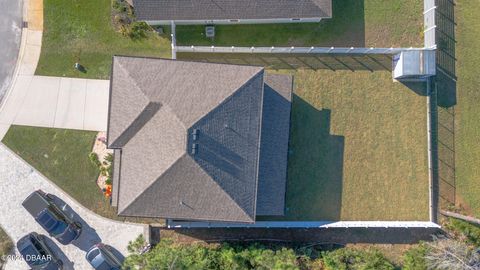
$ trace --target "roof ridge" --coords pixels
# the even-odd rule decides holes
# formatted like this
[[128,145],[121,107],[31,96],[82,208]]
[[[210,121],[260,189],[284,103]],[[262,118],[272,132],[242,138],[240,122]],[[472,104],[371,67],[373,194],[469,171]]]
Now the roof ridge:
[[[150,102],[150,99],[141,88],[141,87],[138,86],[137,81],[133,78],[129,72],[123,65],[120,61],[117,61],[118,66],[120,67],[122,71],[126,74],[128,78],[132,83],[135,87],[142,95],[146,99]],[[124,57],[120,57],[116,56],[119,58],[123,58]]]
[[[121,63],[122,62],[118,62],[119,66],[125,73],[128,77],[129,79],[137,89],[137,90],[141,92],[144,97],[150,102],[148,103],[160,103],[162,107],[166,108],[176,119],[180,123],[182,124],[182,127],[186,129],[185,125],[184,124],[177,115],[172,109],[169,105],[168,103],[164,103],[159,101],[152,102],[150,98],[143,92],[142,88],[138,86],[136,79],[134,79],[128,71]],[[171,59],[167,59],[157,58],[160,60],[169,60]],[[117,56],[117,57],[122,58],[127,58],[122,56]],[[142,113],[145,108],[148,104],[143,108]],[[133,122],[133,120],[131,124],[130,122],[130,126]]]

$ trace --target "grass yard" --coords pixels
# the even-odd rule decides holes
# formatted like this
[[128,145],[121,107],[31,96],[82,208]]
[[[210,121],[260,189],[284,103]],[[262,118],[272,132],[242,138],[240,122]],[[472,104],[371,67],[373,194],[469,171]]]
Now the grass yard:
[[99,173],[98,168],[93,165],[88,157],[94,143],[96,132],[91,132],[71,130],[16,126],[12,126],[4,138],[3,143],[58,186],[86,207],[103,216],[110,217],[116,217],[115,212],[96,184],[96,180]]
[[13,244],[12,241],[8,235],[4,232],[2,228],[0,228],[0,269],[4,269],[2,268],[5,261],[4,258],[4,256],[9,255],[13,248]]
[[372,47],[423,47],[423,1],[419,0],[333,0],[333,18],[323,20],[319,23],[281,24],[247,25],[230,25],[216,26],[216,36],[214,42],[204,36],[204,26],[177,26],[177,41],[178,45],[254,46],[315,46]]
[[480,219],[480,145],[478,141],[480,137],[480,78],[478,75],[478,63],[480,63],[480,21],[478,15],[478,10],[480,10],[480,1],[459,1],[456,5],[456,16],[457,20],[456,37],[457,42],[456,47],[457,64],[456,68],[457,82],[457,106],[455,107],[456,117],[455,147],[456,161],[456,199],[466,206],[468,212]]
[[[147,38],[135,41],[114,31],[111,21],[110,0],[44,0],[44,28],[41,54],[36,73],[38,75],[80,77],[102,79],[107,79],[110,74],[111,59],[114,54],[125,55],[165,57],[170,58],[171,51],[170,42],[166,35],[160,37],[152,32]],[[86,68],[85,74],[74,69],[74,65],[77,61]]]
[[288,220],[429,220],[429,199],[427,158],[426,97],[420,94],[424,89],[423,84],[411,85],[411,89],[400,83],[393,82],[389,71],[368,72],[364,71],[316,71],[302,70],[295,73],[295,93],[293,101],[286,203]]

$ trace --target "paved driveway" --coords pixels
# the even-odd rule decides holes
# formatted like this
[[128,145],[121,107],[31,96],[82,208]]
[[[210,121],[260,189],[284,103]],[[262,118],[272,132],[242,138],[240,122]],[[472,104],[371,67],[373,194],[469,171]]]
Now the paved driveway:
[[5,105],[0,112],[0,129],[3,127],[4,131],[0,130],[0,139],[8,129],[11,124],[42,127],[60,128],[86,130],[102,131],[106,131],[107,127],[109,92],[109,86],[110,82],[107,80],[99,80],[58,77],[21,75],[17,77],[14,89],[6,101]]
[[[83,231],[81,237],[69,245],[64,246],[52,238],[49,238],[50,245],[65,263],[65,269],[92,269],[84,258],[86,250],[95,243],[102,242],[111,245],[119,252],[126,255],[128,242],[143,233],[144,226],[113,221],[99,216],[84,208],[55,186],[13,153],[4,145],[0,143],[0,197],[3,201],[0,205],[0,224],[15,242],[27,233],[35,231],[43,234],[47,234],[34,220],[21,204],[24,198],[37,189],[41,189],[56,196],[60,200],[67,204],[67,212],[73,215],[83,223]],[[23,269],[28,269],[26,263],[20,260],[8,260],[6,269],[18,270]]]
[[22,0],[0,0],[0,103],[11,82],[17,59],[21,37],[22,9]]

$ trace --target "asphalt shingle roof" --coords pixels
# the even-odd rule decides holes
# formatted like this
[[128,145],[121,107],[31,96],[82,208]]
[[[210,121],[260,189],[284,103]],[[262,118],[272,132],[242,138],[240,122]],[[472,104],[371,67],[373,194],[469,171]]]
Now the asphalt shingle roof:
[[332,0],[179,0],[133,0],[137,19],[142,20],[207,20],[244,19],[266,19],[311,18],[331,18],[332,12]]
[[[288,133],[291,85],[291,77],[287,76],[273,81],[279,82],[283,93],[273,95],[282,96],[286,102],[273,104],[272,93],[265,93],[269,106],[264,101],[264,68],[256,67],[187,62],[160,59],[125,57],[116,56],[113,60],[108,135],[108,147],[122,150],[115,151],[114,182],[113,196],[120,215],[131,216],[158,217],[178,219],[254,222],[258,207],[262,214],[283,214],[286,175],[286,148],[288,144]],[[273,167],[266,170],[260,163],[261,158],[270,157]],[[264,128],[270,128],[282,134],[274,139]],[[269,112],[276,112],[278,116],[262,117],[262,112],[266,107]],[[268,195],[258,195],[263,205],[257,205],[257,189],[265,191]],[[278,152],[268,143],[280,143]],[[273,110],[275,104],[281,105],[285,109]],[[269,184],[278,186],[269,191]],[[286,130],[277,130],[275,124]],[[195,153],[191,152],[195,144]],[[261,139],[263,133],[268,134]],[[259,149],[265,146],[265,151]]]

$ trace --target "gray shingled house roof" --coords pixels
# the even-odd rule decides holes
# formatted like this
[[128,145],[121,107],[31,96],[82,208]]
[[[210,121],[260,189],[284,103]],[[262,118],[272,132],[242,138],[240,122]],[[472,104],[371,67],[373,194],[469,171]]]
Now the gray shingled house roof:
[[114,56],[113,60],[107,141],[108,147],[115,149],[112,203],[117,206],[119,215],[179,219],[242,222],[255,222],[255,215],[283,215],[285,190],[292,78],[284,75],[266,75],[263,68],[257,67],[188,62],[158,59]]
[[133,0],[137,19],[149,21],[158,20],[233,20],[277,19],[300,18],[331,18],[332,14],[332,0],[180,0]]

